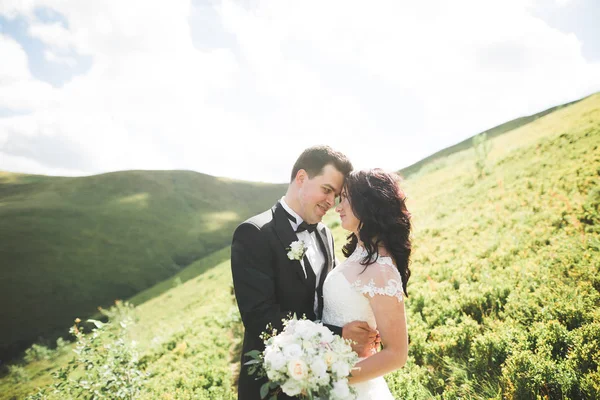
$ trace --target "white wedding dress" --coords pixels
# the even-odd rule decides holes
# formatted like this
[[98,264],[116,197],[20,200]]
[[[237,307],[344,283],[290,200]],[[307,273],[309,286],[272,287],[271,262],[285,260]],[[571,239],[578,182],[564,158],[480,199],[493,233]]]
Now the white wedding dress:
[[[367,296],[373,297],[379,295],[396,297],[399,301],[403,301],[402,281],[399,272],[390,257],[379,257],[374,264],[369,265],[366,269],[360,262],[367,253],[363,247],[357,246],[352,255],[329,273],[326,278],[323,290],[324,299],[323,322],[331,325],[342,326],[353,321],[365,321],[373,328],[377,328],[376,320]],[[394,399],[383,377],[379,377],[371,380],[353,385],[358,394],[357,400],[379,400]]]

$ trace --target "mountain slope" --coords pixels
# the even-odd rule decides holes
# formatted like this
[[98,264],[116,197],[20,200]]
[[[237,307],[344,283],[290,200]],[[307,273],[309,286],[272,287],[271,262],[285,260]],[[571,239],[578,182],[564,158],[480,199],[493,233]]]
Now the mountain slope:
[[[418,172],[424,167],[453,154],[463,151],[472,147],[472,137],[441,150],[421,160],[398,171],[402,176],[407,177]],[[541,112],[528,116],[517,118],[492,128],[482,133],[486,133],[488,139],[498,136],[528,124],[539,118],[576,103],[584,99],[578,100],[550,108]]]
[[125,171],[86,177],[72,178],[0,173],[0,272],[3,278],[0,282],[1,319],[6,329],[0,330],[0,355],[2,359],[41,336],[51,338],[70,324],[75,317],[92,314],[96,307],[108,304],[117,298],[127,298],[174,274],[194,261],[229,244],[234,227],[247,217],[268,208],[285,190],[285,185],[252,183],[219,178],[188,171]]
[[[413,175],[404,182],[413,219],[413,240],[412,273],[406,301],[410,344],[406,367],[385,377],[394,396],[408,400],[435,399],[600,399],[600,151],[600,95],[595,95],[490,140],[492,149],[487,158],[487,173],[480,177],[474,163],[478,160],[471,148],[438,160],[438,167]],[[235,376],[241,338],[240,325],[231,292],[231,278],[226,248],[188,267],[196,277],[164,292],[165,286],[176,284],[172,278],[146,291],[141,298],[137,298],[139,321],[132,338],[137,341],[141,359],[140,367],[151,375],[143,387],[140,399],[235,399]],[[56,352],[47,360],[33,361],[23,367],[15,366],[0,381],[0,398],[20,397],[50,383],[49,373],[66,364],[70,356],[64,352]],[[342,260],[341,248],[347,234],[338,226],[333,229],[338,259]],[[336,214],[330,211],[325,222],[332,227],[339,223]]]

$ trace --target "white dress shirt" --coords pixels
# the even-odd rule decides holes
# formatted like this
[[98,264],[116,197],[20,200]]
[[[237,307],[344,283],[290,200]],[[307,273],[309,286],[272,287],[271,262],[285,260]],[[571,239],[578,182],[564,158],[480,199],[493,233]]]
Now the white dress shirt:
[[[320,278],[320,274],[325,264],[325,257],[322,252],[316,236],[318,234],[316,230],[311,233],[304,231],[296,233],[298,239],[303,241],[307,245],[306,255],[316,277],[316,287],[318,286]],[[297,228],[304,220],[294,211],[289,206],[285,201],[285,197],[281,197],[280,203],[289,214],[296,218],[296,222],[289,220],[292,228],[295,232]],[[303,260],[299,260],[304,270],[305,277],[307,277],[305,264]],[[315,291],[315,304],[314,306],[316,312],[318,307],[317,295]]]

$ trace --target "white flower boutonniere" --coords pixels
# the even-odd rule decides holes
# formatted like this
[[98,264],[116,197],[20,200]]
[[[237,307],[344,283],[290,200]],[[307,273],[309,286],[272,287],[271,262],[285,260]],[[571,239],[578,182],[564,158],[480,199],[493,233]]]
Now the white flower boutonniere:
[[306,252],[307,248],[305,243],[301,240],[296,241],[292,242],[289,248],[287,248],[288,252],[287,255],[290,260],[301,260]]

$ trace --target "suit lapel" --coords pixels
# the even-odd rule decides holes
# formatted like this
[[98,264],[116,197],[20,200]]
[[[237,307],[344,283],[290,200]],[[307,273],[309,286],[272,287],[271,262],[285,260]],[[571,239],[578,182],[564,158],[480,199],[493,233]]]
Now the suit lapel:
[[317,231],[320,241],[321,248],[325,250],[323,254],[326,260],[326,265],[325,263],[324,269],[325,275],[330,272],[333,266],[333,259],[332,250],[330,246],[330,241],[328,237],[326,228],[324,224],[320,223],[318,227],[317,226]]
[[317,318],[321,318],[322,315],[324,302],[323,301],[323,287],[326,276],[330,272],[333,267],[332,249],[331,249],[326,227],[321,223],[317,228],[317,238],[321,248],[321,250],[325,259],[325,264],[321,272],[318,286],[316,290],[317,291],[318,307]]
[[[280,203],[278,202],[273,206],[272,210],[274,217],[274,229],[286,253],[292,242],[299,240],[296,234],[293,230],[289,221],[286,213]],[[305,276],[305,273],[301,263],[297,260],[289,260],[290,265],[304,284],[309,285],[311,284],[310,280]],[[305,268],[311,268],[309,264]],[[314,289],[314,283],[312,285]]]

